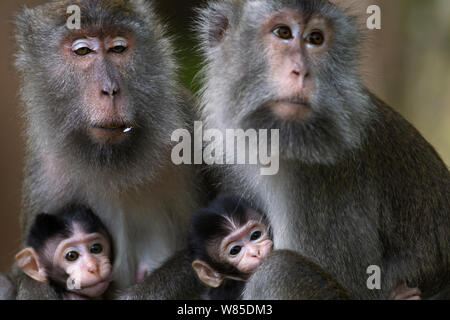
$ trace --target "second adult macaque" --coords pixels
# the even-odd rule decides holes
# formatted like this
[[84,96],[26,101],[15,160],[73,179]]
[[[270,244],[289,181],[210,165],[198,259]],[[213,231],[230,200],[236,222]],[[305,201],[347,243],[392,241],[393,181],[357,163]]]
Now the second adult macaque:
[[[450,172],[434,149],[411,124],[368,90],[361,78],[358,46],[362,40],[356,19],[327,0],[250,0],[246,1],[222,0],[209,3],[200,16],[197,31],[205,61],[203,72],[205,82],[201,98],[206,129],[220,130],[224,137],[228,129],[275,131],[279,133],[279,142],[273,138],[268,148],[279,146],[279,172],[272,176],[260,175],[265,163],[240,165],[226,164],[216,167],[223,191],[242,194],[263,210],[270,224],[275,248],[294,251],[318,264],[343,286],[353,299],[387,299],[402,284],[420,288],[423,298],[450,298]],[[244,298],[262,298],[276,286],[277,294],[274,298],[285,299],[297,297],[295,271],[301,284],[304,275],[295,269],[287,275],[287,263],[281,255],[269,255],[265,261],[271,268],[256,272],[247,283]],[[367,267],[378,265],[382,271],[381,290],[371,290],[367,285]],[[223,159],[233,159],[235,148],[224,148],[212,141],[209,150],[224,151]],[[257,151],[259,159],[264,153]]]
[[112,267],[113,253],[110,236],[100,219],[88,208],[72,206],[63,209],[55,215],[43,214],[38,215],[29,232],[26,243],[27,247],[16,255],[16,259],[20,268],[31,278],[40,282],[48,282],[64,300],[75,300],[101,298],[109,286],[112,279]]

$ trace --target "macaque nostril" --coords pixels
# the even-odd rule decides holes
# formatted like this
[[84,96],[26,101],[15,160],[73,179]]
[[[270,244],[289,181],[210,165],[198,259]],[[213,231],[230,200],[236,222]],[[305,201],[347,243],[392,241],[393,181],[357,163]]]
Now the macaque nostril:
[[114,93],[115,91],[111,89],[104,89],[100,92],[102,92],[102,95],[107,96],[112,96],[116,93]]
[[296,76],[300,76],[300,72],[296,70],[293,70],[292,73]]

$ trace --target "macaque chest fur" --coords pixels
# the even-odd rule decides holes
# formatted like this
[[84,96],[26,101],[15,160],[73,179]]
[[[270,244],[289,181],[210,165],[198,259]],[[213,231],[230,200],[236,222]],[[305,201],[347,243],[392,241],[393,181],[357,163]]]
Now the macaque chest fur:
[[[279,175],[274,177],[260,177],[257,185],[253,190],[254,194],[266,209],[273,232],[275,248],[294,250],[311,259],[329,271],[339,282],[344,284],[350,292],[367,292],[366,287],[367,274],[366,270],[369,265],[382,265],[382,255],[378,233],[378,213],[375,208],[380,208],[378,201],[370,195],[370,183],[354,176],[344,179],[339,183],[343,188],[337,190],[326,184],[316,184],[307,182],[318,177],[298,169],[281,167]],[[361,203],[350,201],[358,191],[358,187],[365,191],[359,194],[363,199]],[[325,180],[325,173],[329,177],[334,175],[329,170],[322,168]],[[350,269],[356,270],[356,272],[346,272]],[[292,216],[297,217],[293,221]]]
[[[139,197],[136,193],[124,199],[113,197],[104,201],[99,201],[95,199],[98,212],[105,216],[105,223],[113,235],[117,252],[115,268],[116,283],[123,288],[135,284],[138,273],[149,274],[177,251],[182,249],[187,231],[189,213],[182,203],[181,199],[171,199],[172,203],[161,203],[162,195],[149,186],[149,190],[139,192]],[[173,206],[168,210],[169,205]]]

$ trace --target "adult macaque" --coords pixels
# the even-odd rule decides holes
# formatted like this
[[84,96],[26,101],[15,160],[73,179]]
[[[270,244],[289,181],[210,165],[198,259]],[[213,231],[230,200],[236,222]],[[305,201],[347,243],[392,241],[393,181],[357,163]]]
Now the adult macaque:
[[105,293],[110,284],[112,277],[113,250],[111,237],[98,217],[89,209],[79,206],[70,206],[53,215],[45,214],[39,214],[30,229],[26,242],[27,247],[16,255],[18,266],[31,278],[37,281],[49,283],[64,300],[81,300],[99,298]]
[[[128,290],[124,297],[155,298],[189,298],[196,293],[197,281],[185,254],[179,254],[167,263],[169,267],[157,270],[157,278],[145,278],[163,263],[165,259],[184,248],[191,214],[197,209],[199,184],[193,167],[175,166],[170,159],[172,131],[181,128],[191,129],[193,122],[191,102],[177,82],[173,52],[166,29],[155,14],[149,0],[61,0],[46,3],[33,8],[24,8],[16,18],[18,50],[16,64],[22,79],[21,97],[25,107],[24,117],[26,121],[26,161],[23,199],[22,232],[26,235],[35,216],[41,212],[52,212],[69,203],[76,202],[84,204],[96,212],[114,237],[115,258],[114,273],[114,286],[121,290],[142,281],[138,297]],[[45,285],[21,276],[21,272],[14,272],[18,280],[18,299],[54,298],[54,293]],[[70,5],[78,5],[81,13],[81,29],[69,30],[66,24],[71,15],[67,10]]]
[[229,195],[221,195],[206,207],[198,211],[193,215],[189,232],[189,248],[193,259],[192,266],[198,277],[203,283],[212,288],[220,288],[220,290],[209,290],[206,295],[207,298],[218,299],[238,299],[242,293],[243,284],[261,263],[264,258],[271,252],[273,243],[270,238],[269,229],[262,216],[259,212],[253,209],[242,199]]
[[[358,45],[360,39],[355,20],[328,1],[284,0],[224,0],[211,3],[202,12],[198,28],[206,64],[204,69],[205,85],[202,97],[203,115],[208,127],[224,131],[228,128],[278,129],[280,138],[280,172],[273,176],[262,176],[258,165],[220,166],[224,190],[239,192],[251,199],[266,213],[271,227],[275,248],[292,250],[311,259],[332,275],[354,299],[369,298],[387,299],[402,284],[420,288],[423,298],[449,298],[450,276],[450,173],[435,151],[410,124],[391,108],[369,92],[360,79]],[[298,293],[282,288],[295,288],[302,280],[302,272],[285,272],[287,261],[283,255],[271,255],[262,263],[271,267],[254,274],[247,284],[244,298],[261,298],[277,289],[273,298],[287,299],[298,297]],[[366,270],[371,264],[381,267],[381,290],[368,290]]]

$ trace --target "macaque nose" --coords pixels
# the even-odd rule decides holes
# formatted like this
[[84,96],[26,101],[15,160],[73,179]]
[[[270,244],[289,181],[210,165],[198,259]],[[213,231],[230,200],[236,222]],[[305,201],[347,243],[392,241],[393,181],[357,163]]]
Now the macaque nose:
[[309,77],[309,72],[300,71],[299,69],[294,69],[292,72],[293,76],[296,77],[301,78],[303,80]]
[[260,248],[257,246],[251,246],[249,252],[252,257],[259,257],[260,255]]
[[93,259],[87,262],[87,268],[88,272],[93,274],[97,274],[99,269],[98,266],[98,265],[94,259]]
[[101,91],[103,95],[107,96],[111,96],[112,97],[118,94],[119,93],[119,89],[118,86],[114,85],[106,85],[108,86],[104,86]]
[[309,72],[308,71],[303,69],[304,68],[294,68],[291,73],[291,84],[292,84],[298,89],[303,90],[306,86],[307,81],[309,76]]

